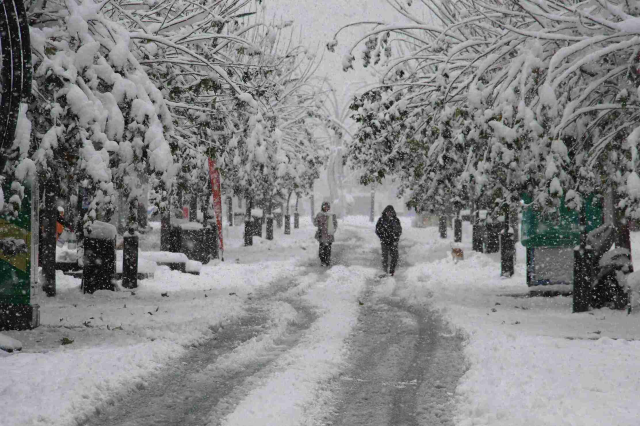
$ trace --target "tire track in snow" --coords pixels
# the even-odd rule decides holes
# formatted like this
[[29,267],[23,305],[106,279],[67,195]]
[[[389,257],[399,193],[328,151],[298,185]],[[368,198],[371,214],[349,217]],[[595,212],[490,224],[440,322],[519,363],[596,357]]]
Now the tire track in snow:
[[254,377],[246,395],[228,415],[221,416],[214,413],[209,426],[295,426],[305,424],[314,424],[322,418],[331,401],[331,382],[346,365],[345,342],[356,323],[359,310],[359,301],[367,279],[373,276],[374,269],[353,261],[357,257],[364,254],[369,250],[362,250],[362,238],[349,238],[346,242],[344,236],[358,235],[347,230],[334,247],[332,268],[317,267],[318,275],[307,277],[307,287],[302,298],[316,310],[317,318],[299,342],[270,366]]
[[193,348],[184,356],[173,361],[136,390],[112,400],[97,408],[93,414],[77,421],[78,426],[148,426],[203,425],[209,422],[212,409],[222,402],[222,411],[229,411],[235,399],[241,396],[238,391],[247,379],[257,374],[298,342],[306,329],[312,324],[315,314],[309,306],[296,300],[278,300],[279,294],[296,286],[295,279],[273,285],[270,292],[265,288],[247,310],[248,314],[229,324],[219,328],[213,337],[199,346]]
[[[399,269],[399,275],[395,279],[369,280],[363,308],[356,328],[350,339],[350,367],[335,384],[334,405],[322,423],[324,425],[369,426],[453,425],[454,395],[458,380],[466,370],[466,364],[462,350],[462,337],[454,333],[450,333],[440,316],[426,306],[411,306],[394,295],[396,290],[406,284]],[[401,245],[402,258],[406,258],[407,245]],[[379,256],[379,250],[374,250],[375,256]]]

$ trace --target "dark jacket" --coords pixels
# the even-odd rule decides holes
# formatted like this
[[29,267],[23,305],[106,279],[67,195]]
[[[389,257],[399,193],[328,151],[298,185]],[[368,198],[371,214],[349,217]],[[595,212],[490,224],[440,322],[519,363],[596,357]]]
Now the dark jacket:
[[400,221],[396,214],[395,209],[389,204],[384,210],[376,225],[376,234],[380,239],[382,244],[389,245],[393,245],[398,243],[402,233],[402,229]]

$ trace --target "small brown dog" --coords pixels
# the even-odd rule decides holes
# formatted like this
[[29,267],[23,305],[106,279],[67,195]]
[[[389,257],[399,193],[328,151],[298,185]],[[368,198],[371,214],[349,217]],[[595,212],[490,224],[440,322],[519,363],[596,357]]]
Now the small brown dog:
[[460,248],[454,247],[452,244],[452,249],[451,253],[454,263],[456,263],[461,260],[464,260],[464,254],[462,249]]

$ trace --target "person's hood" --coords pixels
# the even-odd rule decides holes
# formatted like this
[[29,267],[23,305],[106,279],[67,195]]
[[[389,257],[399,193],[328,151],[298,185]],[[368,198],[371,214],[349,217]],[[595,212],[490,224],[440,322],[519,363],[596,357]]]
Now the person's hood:
[[384,216],[388,214],[390,214],[391,217],[397,217],[396,212],[393,206],[391,205],[389,205],[383,210],[382,215]]

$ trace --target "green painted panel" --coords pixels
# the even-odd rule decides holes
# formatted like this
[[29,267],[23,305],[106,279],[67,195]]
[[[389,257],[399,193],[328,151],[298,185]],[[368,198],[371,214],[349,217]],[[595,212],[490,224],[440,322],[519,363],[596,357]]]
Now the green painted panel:
[[[526,247],[570,247],[578,245],[580,240],[579,213],[566,208],[563,200],[558,211],[544,214],[532,207],[524,208],[522,219],[522,245]],[[592,196],[587,199],[585,204],[586,222],[586,232],[590,232],[602,225],[603,210],[600,202],[595,202],[596,198]],[[525,203],[531,203],[531,196],[525,195],[522,198]]]
[[[31,232],[31,185],[25,183],[25,195],[22,201],[18,215],[0,215],[0,303],[17,304],[30,304],[31,272],[31,247],[32,243]],[[4,197],[7,204],[12,193],[10,183],[6,183],[3,187]]]

